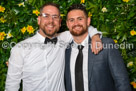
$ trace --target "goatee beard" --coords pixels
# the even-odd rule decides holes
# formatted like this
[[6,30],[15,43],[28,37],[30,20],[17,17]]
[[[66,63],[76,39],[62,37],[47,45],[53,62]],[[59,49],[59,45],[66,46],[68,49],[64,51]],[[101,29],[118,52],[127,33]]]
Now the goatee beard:
[[56,34],[56,29],[54,33],[50,34],[46,33],[46,30],[44,29],[42,29],[43,33],[47,36],[52,37]]

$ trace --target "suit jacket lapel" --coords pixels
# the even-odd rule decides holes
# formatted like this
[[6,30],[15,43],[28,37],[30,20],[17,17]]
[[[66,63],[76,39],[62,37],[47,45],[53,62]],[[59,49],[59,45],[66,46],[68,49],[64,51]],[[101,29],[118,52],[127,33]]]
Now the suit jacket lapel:
[[[68,91],[72,91],[72,85],[71,80],[70,67],[70,63],[71,51],[71,47],[68,47],[70,48],[66,50],[65,55],[65,65],[66,63],[65,67],[66,65],[65,71],[65,75],[67,75],[67,79],[66,77],[67,81],[67,82],[66,86],[67,84],[66,88],[70,90]],[[89,46],[88,49],[88,86],[90,84],[92,75],[92,72],[94,60],[93,61],[95,54],[92,53],[91,46]],[[89,39],[88,42],[89,40],[88,45],[92,44],[91,43],[91,39],[89,36]],[[71,45],[73,42],[70,44]]]
[[71,78],[70,68],[70,64],[71,50],[71,44],[74,42],[70,43],[70,47],[67,48],[65,54],[65,75],[68,75],[64,77],[66,77],[66,89],[68,89],[68,91],[72,91],[72,87]]
[[89,38],[88,42],[89,40],[88,45],[89,45],[88,50],[88,84],[91,82],[92,72],[93,67],[94,59],[95,54],[92,53],[91,46],[90,47],[91,42],[91,38],[89,36]]

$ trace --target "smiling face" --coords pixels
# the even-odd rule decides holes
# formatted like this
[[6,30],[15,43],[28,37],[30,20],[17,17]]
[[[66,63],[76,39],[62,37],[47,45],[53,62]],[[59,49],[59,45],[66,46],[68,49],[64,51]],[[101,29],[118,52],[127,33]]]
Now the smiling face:
[[[55,6],[47,5],[49,6],[45,6],[42,11],[40,16],[38,18],[38,23],[40,31],[39,32],[40,34],[46,37],[46,36],[50,38],[54,36],[59,30],[61,25],[61,19],[60,18],[57,19],[54,17],[58,16],[59,18],[60,15],[59,11]],[[48,15],[46,16],[42,14],[44,14]]]
[[88,33],[87,30],[88,32],[88,27],[90,24],[90,18],[87,18],[83,11],[81,10],[76,9],[71,11],[70,11],[67,16],[67,27],[68,27],[70,31],[73,36],[80,36]]

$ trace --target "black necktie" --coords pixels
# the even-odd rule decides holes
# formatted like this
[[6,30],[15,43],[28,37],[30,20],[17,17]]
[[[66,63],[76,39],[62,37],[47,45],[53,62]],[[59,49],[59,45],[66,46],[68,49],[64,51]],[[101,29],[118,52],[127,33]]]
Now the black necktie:
[[79,52],[76,60],[75,69],[75,85],[76,91],[84,91],[84,87],[83,78],[83,55],[82,50],[84,46],[80,45],[78,46]]
[[46,43],[50,42],[54,44],[58,43],[57,42],[57,37],[56,37],[52,39],[48,39],[50,38],[46,37],[44,43],[44,44],[48,44]]

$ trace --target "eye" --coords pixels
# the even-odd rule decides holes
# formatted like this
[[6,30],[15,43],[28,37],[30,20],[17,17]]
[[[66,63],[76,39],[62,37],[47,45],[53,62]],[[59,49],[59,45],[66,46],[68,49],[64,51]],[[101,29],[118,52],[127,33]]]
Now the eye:
[[78,20],[80,20],[80,21],[84,19],[81,17],[79,17]]
[[48,18],[50,16],[48,15],[44,15],[45,18]]
[[60,17],[56,15],[51,16],[55,19],[58,19]]
[[69,19],[69,22],[74,22],[74,19]]
[[43,12],[42,17],[47,18],[50,16],[48,14],[44,14]]

